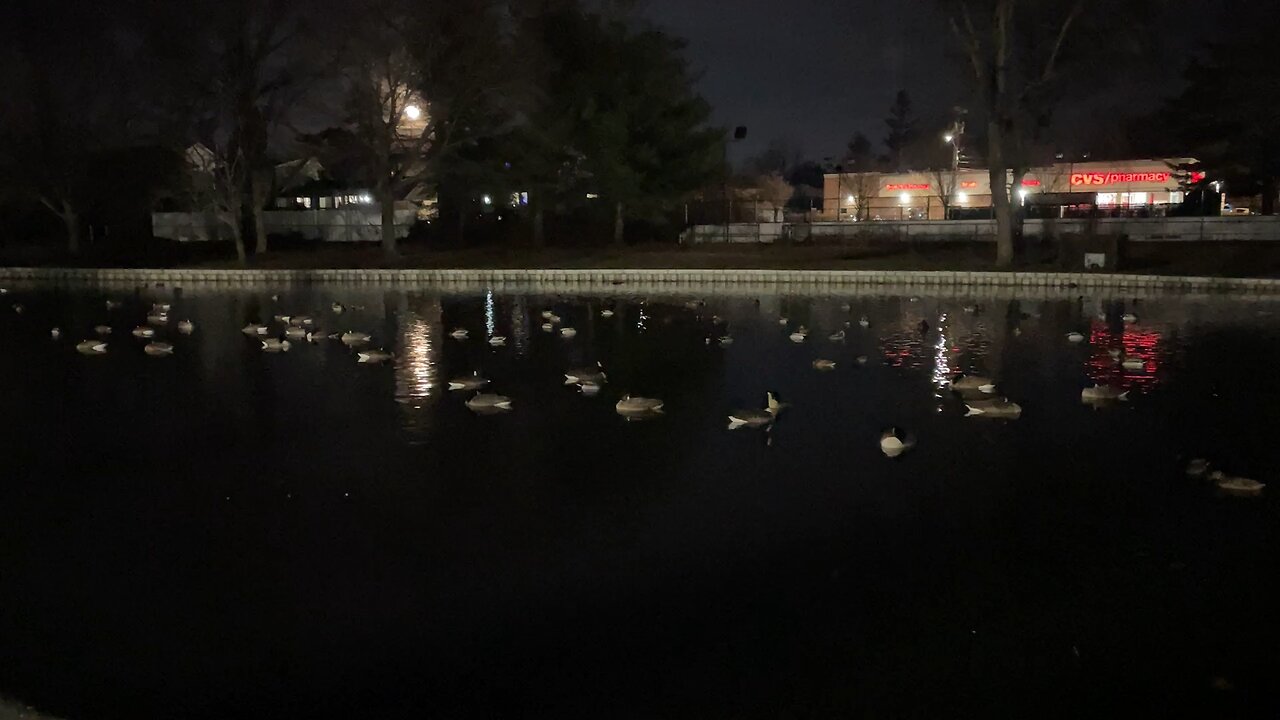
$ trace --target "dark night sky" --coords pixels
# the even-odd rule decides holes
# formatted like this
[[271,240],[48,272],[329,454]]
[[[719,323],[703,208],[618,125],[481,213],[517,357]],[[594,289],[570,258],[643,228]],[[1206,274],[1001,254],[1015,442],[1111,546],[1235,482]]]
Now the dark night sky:
[[[966,79],[949,51],[951,38],[943,18],[930,0],[643,0],[641,11],[661,26],[688,41],[687,58],[702,75],[699,89],[715,108],[715,121],[723,126],[748,125],[750,137],[732,152],[736,160],[761,151],[772,137],[785,137],[813,159],[840,153],[852,133],[861,130],[877,143],[884,135],[884,114],[899,87],[909,91],[920,114],[941,113],[964,99]],[[1125,79],[1090,98],[1091,108],[1077,103],[1061,114],[1062,135],[1106,134],[1092,118],[1139,114],[1175,88],[1188,52],[1209,38],[1208,31],[1221,25],[1222,3],[1199,0],[1165,0],[1152,20],[1169,53],[1168,70]]]

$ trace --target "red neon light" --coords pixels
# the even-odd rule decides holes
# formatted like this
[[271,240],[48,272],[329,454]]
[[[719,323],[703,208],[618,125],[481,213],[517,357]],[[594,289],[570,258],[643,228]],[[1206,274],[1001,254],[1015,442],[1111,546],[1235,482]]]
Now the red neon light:
[[977,181],[960,181],[960,189],[972,189],[977,188],[978,184]]
[[1037,187],[1041,185],[1041,181],[1034,179],[1023,179],[1021,182],[1021,186],[1026,187]]
[[1202,171],[1192,171],[1190,177],[1190,183],[1195,184],[1201,182],[1206,179],[1206,173]]
[[1075,173],[1070,176],[1070,185],[1078,185],[1093,186],[1124,183],[1169,183],[1171,172],[1154,172],[1133,172],[1129,173],[1109,172]]
[[927,190],[931,187],[929,184],[909,183],[904,184],[889,184],[885,187],[888,191],[911,190]]

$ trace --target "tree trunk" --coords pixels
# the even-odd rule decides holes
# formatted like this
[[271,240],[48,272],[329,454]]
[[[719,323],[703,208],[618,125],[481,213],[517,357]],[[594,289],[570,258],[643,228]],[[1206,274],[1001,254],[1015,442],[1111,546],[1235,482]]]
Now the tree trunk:
[[265,178],[258,173],[253,173],[250,179],[250,195],[252,203],[251,212],[256,243],[255,248],[255,255],[265,254],[268,250],[268,242],[264,219],[264,206],[267,200],[269,185]]
[[623,203],[620,201],[615,203],[615,212],[613,236],[614,243],[620,245],[624,244],[624,211]]
[[533,225],[532,230],[532,243],[535,248],[542,248],[545,246],[544,229],[544,213],[541,198],[535,200],[534,207],[534,214],[532,220]]
[[238,264],[245,265],[247,261],[246,250],[242,231],[239,222],[239,218],[231,224],[231,231],[233,238]]
[[395,221],[395,202],[394,197],[388,184],[384,183],[378,189],[378,198],[381,208],[381,243],[384,255],[388,259],[394,259],[399,257],[397,247]]
[[75,208],[69,203],[63,200],[61,214],[65,227],[67,239],[67,248],[69,255],[77,255],[79,251],[79,247],[80,227],[78,214]]
[[995,120],[988,122],[988,144],[989,178],[992,203],[996,224],[996,267],[1003,268],[1011,266],[1013,259],[1013,226],[1005,159],[1003,151],[1004,131],[999,122]]

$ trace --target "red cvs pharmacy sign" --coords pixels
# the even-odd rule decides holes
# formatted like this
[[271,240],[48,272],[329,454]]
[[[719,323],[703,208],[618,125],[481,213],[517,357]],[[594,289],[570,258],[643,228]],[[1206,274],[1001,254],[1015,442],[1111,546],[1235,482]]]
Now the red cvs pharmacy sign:
[[1101,172],[1075,173],[1070,176],[1070,185],[1075,186],[1098,186],[1114,184],[1141,183],[1169,183],[1171,172],[1152,171],[1154,172]]

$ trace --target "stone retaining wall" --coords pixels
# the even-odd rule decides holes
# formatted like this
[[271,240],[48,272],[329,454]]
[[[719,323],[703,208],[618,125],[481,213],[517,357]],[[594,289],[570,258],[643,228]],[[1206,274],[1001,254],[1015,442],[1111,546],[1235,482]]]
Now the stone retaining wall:
[[232,288],[259,285],[320,284],[378,284],[460,291],[469,289],[517,292],[616,293],[691,293],[725,292],[735,294],[741,291],[828,294],[872,291],[878,293],[960,291],[971,294],[993,290],[1032,291],[1049,295],[1106,291],[1137,295],[1178,294],[1280,295],[1280,279],[1189,277],[1127,274],[916,271],[874,271],[662,269],[338,269],[284,270],[0,268],[0,283],[113,287],[155,284]]

